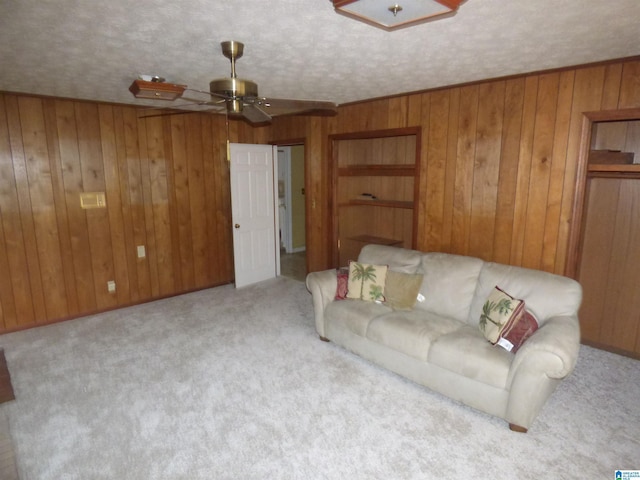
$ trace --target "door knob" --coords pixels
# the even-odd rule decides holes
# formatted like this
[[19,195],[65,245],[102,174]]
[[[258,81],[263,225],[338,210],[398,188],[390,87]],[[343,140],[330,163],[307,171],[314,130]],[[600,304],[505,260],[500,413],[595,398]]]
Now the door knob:
[[236,223],[234,226],[237,230],[238,229],[240,228],[240,225]]

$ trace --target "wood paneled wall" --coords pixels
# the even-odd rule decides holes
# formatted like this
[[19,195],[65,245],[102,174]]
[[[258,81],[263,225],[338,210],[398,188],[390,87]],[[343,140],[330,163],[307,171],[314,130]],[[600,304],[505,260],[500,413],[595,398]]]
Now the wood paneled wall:
[[[201,114],[178,115],[141,119],[132,107],[0,93],[0,331],[6,331],[117,307],[232,281],[233,267],[228,168],[226,157],[224,117]],[[241,123],[231,122],[231,140],[258,144],[265,141],[266,128],[252,129]],[[81,192],[105,192],[107,208],[81,209],[79,196]],[[116,293],[107,292],[107,281],[116,281]],[[146,258],[137,258],[138,245],[145,246]]]
[[422,146],[417,248],[428,251],[440,251],[477,256],[487,260],[534,268],[564,274],[567,258],[568,237],[572,213],[583,112],[638,107],[640,103],[640,60],[636,59],[490,81],[341,106],[337,117],[322,119],[275,119],[271,133],[273,140],[302,137],[306,140],[309,202],[307,216],[312,237],[308,239],[307,253],[310,271],[333,266],[328,251],[331,218],[328,146],[328,134],[417,126],[422,127]]
[[[232,281],[233,277],[228,173],[224,144],[226,130],[223,117],[197,114],[139,119],[133,107],[0,93],[0,331],[22,328]],[[278,117],[271,127],[252,128],[241,122],[230,122],[230,141],[246,143],[304,143],[306,171],[307,264],[310,271],[331,267],[331,188],[328,139],[331,134],[419,126],[422,130],[417,249],[476,255],[485,259],[563,273],[565,268],[583,112],[640,107],[640,58],[479,83],[341,106],[336,117]],[[104,190],[107,200],[107,209],[81,210],[79,193]],[[136,245],[145,245],[147,256],[143,260],[136,257]],[[106,281],[116,281],[116,293],[107,293]]]

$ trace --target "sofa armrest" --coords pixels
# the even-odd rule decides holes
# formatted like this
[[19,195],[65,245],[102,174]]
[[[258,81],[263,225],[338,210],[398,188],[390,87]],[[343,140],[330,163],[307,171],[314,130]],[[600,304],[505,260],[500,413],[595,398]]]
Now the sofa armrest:
[[508,384],[512,382],[514,376],[523,368],[532,368],[541,369],[543,373],[551,378],[562,379],[572,372],[577,360],[580,344],[580,330],[578,318],[574,316],[558,316],[546,320],[540,327],[524,344],[517,352],[510,368]]
[[306,278],[306,285],[308,290],[312,295],[314,310],[316,329],[321,338],[326,338],[325,332],[324,311],[328,304],[334,301],[337,288],[337,273],[335,269],[327,270],[309,273]]
[[577,360],[580,344],[580,330],[577,316],[559,316],[548,319],[524,344],[517,352],[511,366],[507,383],[507,387],[510,391],[509,400],[505,417],[508,422],[526,430],[531,424],[548,399],[562,379],[569,375],[573,370]]

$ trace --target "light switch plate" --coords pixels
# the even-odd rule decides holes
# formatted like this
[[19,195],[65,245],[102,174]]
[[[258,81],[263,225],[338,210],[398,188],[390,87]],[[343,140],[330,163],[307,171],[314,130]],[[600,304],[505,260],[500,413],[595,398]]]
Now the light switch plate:
[[104,192],[84,192],[80,194],[80,198],[81,208],[85,209],[104,208],[106,207],[106,200]]

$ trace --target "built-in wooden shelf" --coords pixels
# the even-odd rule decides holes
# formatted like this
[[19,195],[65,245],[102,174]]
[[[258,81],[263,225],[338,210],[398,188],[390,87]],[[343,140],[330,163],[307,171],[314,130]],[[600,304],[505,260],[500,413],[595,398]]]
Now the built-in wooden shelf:
[[640,164],[589,164],[587,175],[591,178],[640,178]]
[[640,173],[640,164],[588,164],[588,171],[593,172],[621,172]]
[[375,131],[357,132],[330,136],[333,188],[332,216],[334,220],[333,229],[335,243],[334,256],[335,265],[345,265],[350,260],[357,259],[362,248],[367,244],[414,247],[416,242],[416,235],[420,158],[420,138],[421,130],[418,126],[409,128]]

